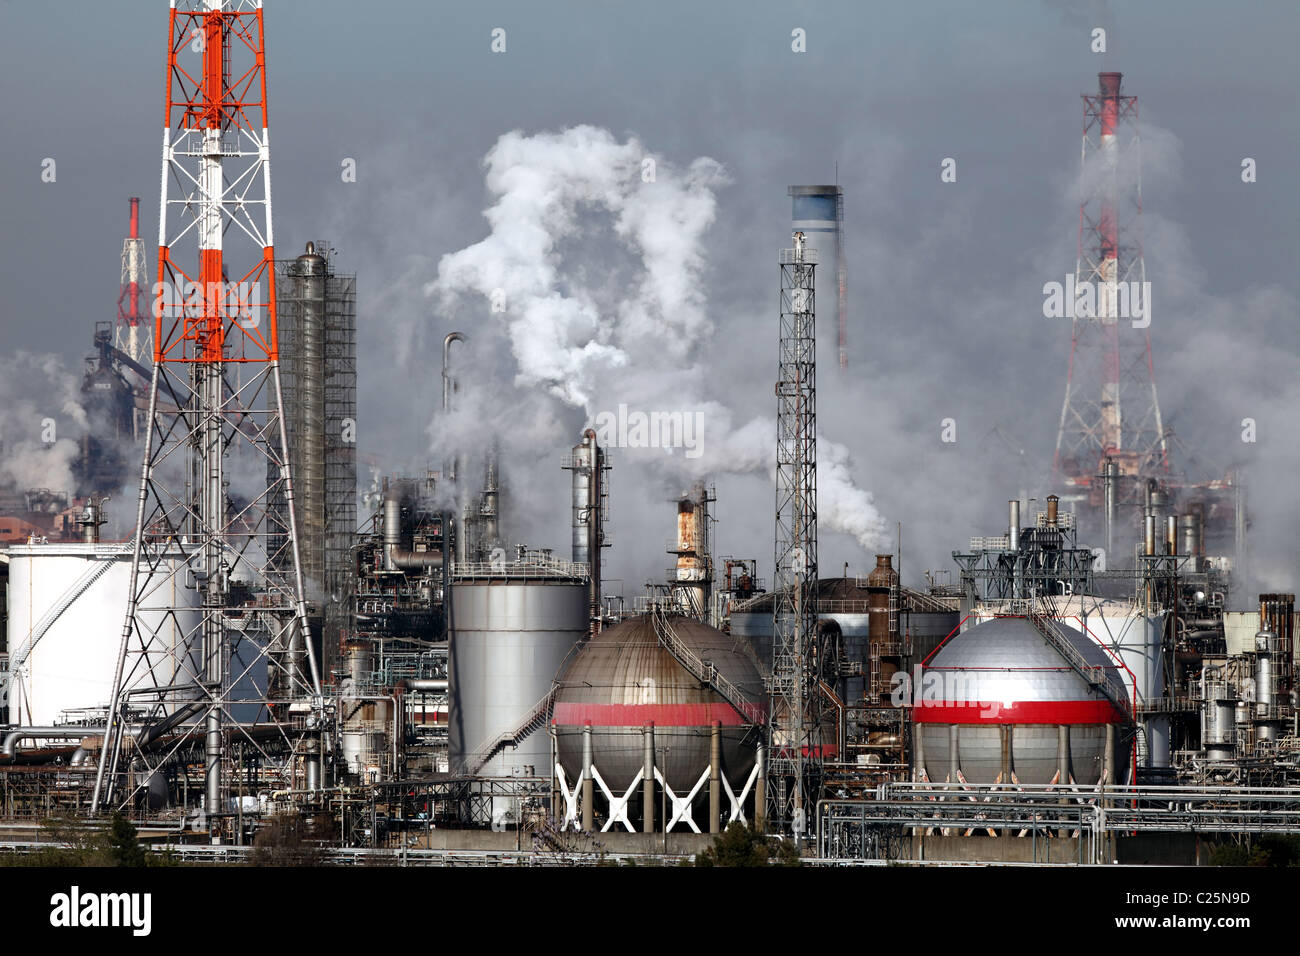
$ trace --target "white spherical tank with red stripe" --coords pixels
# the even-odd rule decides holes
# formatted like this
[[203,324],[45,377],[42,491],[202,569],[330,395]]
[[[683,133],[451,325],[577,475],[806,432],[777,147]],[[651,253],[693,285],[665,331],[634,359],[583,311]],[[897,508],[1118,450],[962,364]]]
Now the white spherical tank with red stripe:
[[[962,781],[970,783],[1097,783],[1104,768],[1108,725],[1125,725],[1126,715],[1062,656],[1030,620],[1022,617],[998,617],[949,639],[913,678],[911,690],[915,759],[931,781]],[[1118,671],[1118,663],[1088,639],[1070,640],[1088,666]],[[1118,729],[1110,735],[1117,748],[1125,735]],[[1123,767],[1123,760],[1110,765]]]

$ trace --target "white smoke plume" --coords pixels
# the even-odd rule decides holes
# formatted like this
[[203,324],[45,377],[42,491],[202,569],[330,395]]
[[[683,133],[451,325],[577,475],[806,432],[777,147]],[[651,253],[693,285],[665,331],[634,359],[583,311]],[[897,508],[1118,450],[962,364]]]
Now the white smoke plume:
[[0,361],[0,439],[4,453],[0,458],[0,483],[16,490],[47,488],[56,492],[72,492],[75,482],[72,466],[78,452],[76,439],[87,426],[86,416],[79,400],[78,379],[65,369],[61,358],[51,353],[38,354],[19,351]]
[[[653,457],[654,467],[677,479],[773,471],[777,430],[772,418],[757,418],[737,427],[733,410],[712,392],[717,388],[700,356],[727,343],[713,343],[705,291],[708,264],[704,239],[716,216],[716,191],[730,180],[718,162],[701,156],[682,169],[650,151],[634,136],[621,143],[605,129],[580,126],[531,136],[516,131],[501,136],[485,158],[486,186],[495,199],[485,214],[492,231],[484,240],[441,258],[437,278],[424,288],[446,312],[487,307],[503,327],[515,365],[515,388],[543,388],[567,405],[584,409],[589,421],[622,405],[637,409],[695,414],[704,432],[695,454],[672,453]],[[848,533],[867,551],[883,543],[885,525],[868,492],[854,485],[848,449],[819,437],[819,506],[823,529]],[[531,412],[537,426],[554,418],[539,409]]]

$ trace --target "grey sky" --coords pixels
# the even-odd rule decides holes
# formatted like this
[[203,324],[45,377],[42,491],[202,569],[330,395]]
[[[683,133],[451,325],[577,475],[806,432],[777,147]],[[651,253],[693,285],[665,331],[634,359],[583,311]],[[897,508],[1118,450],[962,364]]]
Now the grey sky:
[[[977,445],[995,424],[1016,433],[1037,469],[1049,464],[1064,379],[1068,330],[1041,317],[1041,285],[1073,268],[1078,209],[1067,196],[1079,163],[1080,93],[1094,90],[1098,70],[1123,71],[1125,92],[1139,96],[1144,129],[1146,265],[1162,307],[1151,333],[1165,416],[1206,462],[1250,462],[1281,541],[1300,537],[1289,495],[1294,439],[1300,197],[1293,177],[1300,136],[1297,94],[1300,5],[1279,2],[1005,3],[357,3],[269,0],[266,12],[276,234],[282,255],[321,235],[334,242],[342,269],[358,272],[362,452],[405,467],[430,458],[426,429],[438,390],[434,342],[471,316],[435,317],[422,292],[442,257],[485,236],[482,158],[500,135],[590,123],[639,140],[680,167],[709,155],[731,174],[707,241],[709,309],[718,328],[708,362],[737,405],[754,413],[774,413],[776,249],[789,240],[787,184],[831,182],[837,161],[846,194],[851,370],[822,369],[820,407],[825,429],[854,452],[857,476],[890,522],[903,521],[911,581],[921,566],[951,567],[945,552],[997,524],[1016,469],[990,466]],[[151,265],[156,224],[166,3],[0,3],[0,51],[6,96],[0,99],[3,349],[58,352],[77,371],[95,320],[113,318],[128,196],[139,194]],[[640,475],[632,454],[616,459],[614,576],[627,577],[630,592],[669,560],[633,545],[669,537],[668,486]],[[758,557],[771,575],[771,482],[757,475],[720,486],[720,550]],[[560,447],[541,447],[515,474],[542,501],[561,490]],[[552,517],[527,521],[515,537],[563,546],[563,500]],[[869,561],[850,540],[823,540],[823,569]],[[477,357],[484,379],[509,381],[509,361]],[[1259,448],[1242,448],[1241,417],[1260,419]],[[939,445],[939,418],[958,417],[958,445]],[[1090,27],[1108,27],[1108,53],[1089,52]],[[958,183],[940,184],[939,161],[958,158]],[[1259,182],[1239,181],[1243,156],[1259,161]],[[340,182],[341,158],[357,159],[358,183]],[[491,28],[507,29],[507,53],[490,53]],[[791,28],[807,30],[808,53],[790,52]],[[57,183],[40,182],[42,158],[57,159]],[[562,423],[576,437],[580,415]]]

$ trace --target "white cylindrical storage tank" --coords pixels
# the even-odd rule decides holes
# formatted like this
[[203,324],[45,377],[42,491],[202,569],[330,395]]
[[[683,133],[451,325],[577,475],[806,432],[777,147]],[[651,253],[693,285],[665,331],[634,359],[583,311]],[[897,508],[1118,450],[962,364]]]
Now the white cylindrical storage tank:
[[[60,723],[62,711],[107,707],[130,590],[132,549],[130,544],[76,542],[17,545],[10,546],[7,638],[12,671],[9,700],[11,722],[25,726],[45,726]],[[198,591],[184,587],[185,574],[167,574],[147,591],[138,610],[144,624],[157,637],[150,659],[152,674],[142,665],[128,687],[163,685],[192,678],[194,665],[183,666],[177,661],[186,636],[198,623]],[[52,613],[64,603],[68,606],[56,616]]]
[[589,618],[586,566],[537,558],[492,568],[485,565],[458,566],[451,587],[451,634],[449,652],[449,756],[452,769],[481,776],[550,776],[550,739],[543,720],[521,739],[494,747],[498,741],[520,729],[535,708],[550,692],[557,673],[573,646],[587,634]]

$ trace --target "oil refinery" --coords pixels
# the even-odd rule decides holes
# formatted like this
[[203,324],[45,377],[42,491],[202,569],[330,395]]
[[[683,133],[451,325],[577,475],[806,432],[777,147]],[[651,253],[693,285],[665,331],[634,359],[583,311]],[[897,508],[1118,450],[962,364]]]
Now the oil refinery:
[[[931,358],[890,351],[889,243],[846,238],[884,200],[840,164],[799,151],[795,175],[722,191],[723,174],[699,159],[686,172],[588,126],[536,142],[516,130],[460,162],[498,195],[486,241],[443,256],[415,305],[389,291],[428,250],[370,254],[355,214],[303,208],[273,227],[271,157],[289,192],[311,171],[280,159],[280,130],[316,117],[291,16],[258,1],[175,0],[166,45],[161,191],[156,209],[129,194],[83,197],[79,214],[124,231],[116,316],[79,300],[74,335],[94,348],[71,396],[80,434],[28,449],[9,425],[0,457],[37,466],[0,470],[0,570],[4,597],[0,689],[0,848],[24,853],[48,821],[130,819],[145,843],[191,861],[246,859],[286,829],[306,834],[328,863],[523,864],[701,860],[735,822],[767,834],[804,864],[1207,864],[1219,846],[1300,834],[1300,680],[1296,660],[1298,567],[1255,545],[1275,528],[1296,540],[1295,514],[1264,509],[1229,441],[1177,405],[1194,393],[1183,374],[1160,394],[1162,259],[1143,250],[1178,211],[1160,186],[1162,138],[1153,133],[1145,182],[1136,91],[1149,72],[1108,53],[1101,67],[1056,78],[1073,92],[1023,100],[1021,121],[1077,125],[1082,91],[1081,161],[1069,241],[1064,317],[1026,347],[1052,392],[1013,383],[1023,362],[984,366],[950,390],[998,390],[1002,425],[960,423],[966,444],[900,469],[872,450],[882,427],[935,430],[921,384],[863,400],[852,379]],[[700,231],[726,206],[759,238],[723,253],[765,311],[745,316],[743,336],[704,337],[730,308],[699,266],[691,217],[653,204],[701,200]],[[606,261],[522,266],[530,242],[584,259],[627,240],[650,282],[681,265],[678,299],[622,284]],[[963,450],[1007,434],[1007,420],[1055,430],[1055,446],[1014,435],[1025,471],[978,472]],[[664,401],[676,394],[723,426],[699,459],[679,440],[692,421]],[[128,55],[153,58],[164,14],[150,3]],[[155,103],[118,101],[115,121],[152,138]],[[562,153],[568,136],[586,136],[550,181],[526,151]],[[664,445],[634,438],[626,408],[648,408]],[[433,215],[424,241],[441,251],[464,244]],[[578,158],[607,155],[618,176],[584,178]],[[987,256],[982,269],[1012,289],[1010,257]],[[980,322],[1042,305],[1007,295]],[[388,335],[411,364],[367,358]],[[72,486],[45,488],[59,448]],[[539,240],[529,188],[556,230]],[[1061,171],[1073,164],[1075,140],[1051,144]],[[594,209],[610,214],[609,233],[577,224]],[[385,322],[400,307],[419,313],[398,335]],[[755,381],[764,407],[725,396]],[[1020,327],[984,333],[1009,354]],[[385,446],[388,425],[406,421],[408,439]],[[155,179],[150,166],[123,187],[139,193]],[[618,435],[597,419],[620,402]],[[949,334],[923,351],[961,353]],[[663,219],[669,242],[639,231]],[[956,185],[982,174],[973,155]]]

